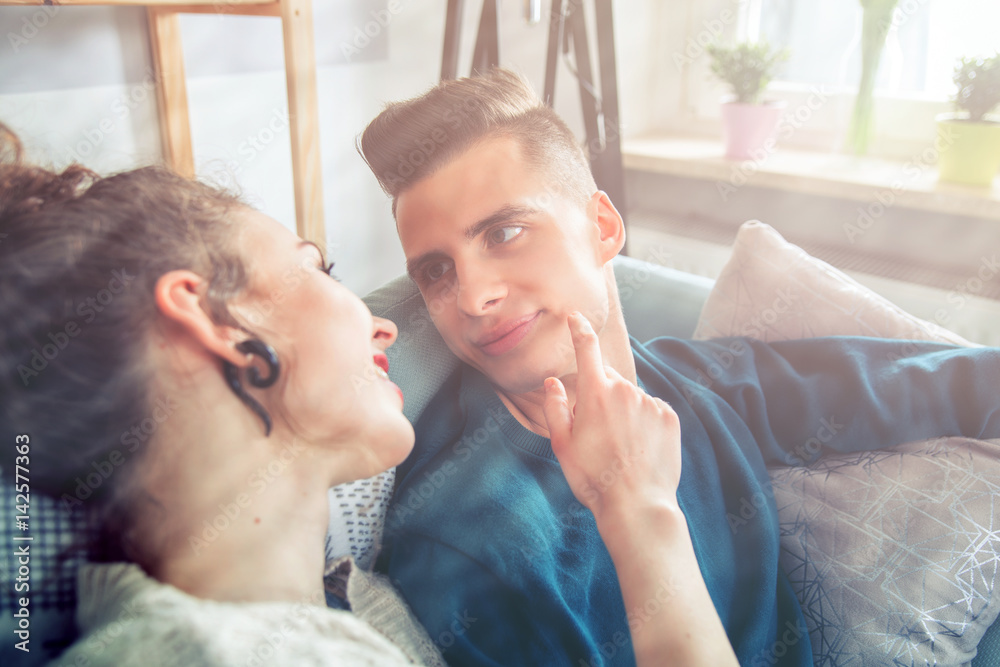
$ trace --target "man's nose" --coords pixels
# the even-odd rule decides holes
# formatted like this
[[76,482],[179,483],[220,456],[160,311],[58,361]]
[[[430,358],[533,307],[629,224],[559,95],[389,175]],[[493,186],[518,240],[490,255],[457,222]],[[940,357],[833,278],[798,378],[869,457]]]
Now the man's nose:
[[499,305],[507,293],[506,284],[497,273],[484,266],[456,267],[458,275],[458,305],[461,311],[469,315],[476,316],[486,314]]

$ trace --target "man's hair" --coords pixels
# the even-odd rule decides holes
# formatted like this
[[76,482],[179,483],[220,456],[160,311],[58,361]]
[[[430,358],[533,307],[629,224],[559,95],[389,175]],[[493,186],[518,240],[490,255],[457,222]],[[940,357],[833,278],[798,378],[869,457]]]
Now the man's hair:
[[492,138],[507,137],[517,140],[528,163],[547,179],[546,190],[585,204],[597,189],[588,161],[570,129],[554,111],[542,103],[529,84],[519,75],[505,69],[494,69],[484,76],[444,81],[419,97],[390,104],[368,125],[358,142],[358,149],[386,193],[392,197],[394,215],[399,195],[478,143]]

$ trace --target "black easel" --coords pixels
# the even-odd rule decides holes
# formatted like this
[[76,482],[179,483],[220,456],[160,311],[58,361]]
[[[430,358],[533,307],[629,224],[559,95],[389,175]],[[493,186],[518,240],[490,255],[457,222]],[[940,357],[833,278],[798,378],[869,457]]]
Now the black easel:
[[[586,138],[586,144],[593,174],[598,187],[606,192],[624,217],[627,211],[621,151],[618,94],[611,0],[594,0],[601,95],[595,93],[583,0],[552,0],[543,99],[549,107],[554,103],[556,73],[559,55],[574,50]],[[472,62],[471,75],[474,76],[500,64],[498,0],[484,0]],[[441,80],[451,79],[457,76],[461,23],[465,0],[448,0],[441,74]]]

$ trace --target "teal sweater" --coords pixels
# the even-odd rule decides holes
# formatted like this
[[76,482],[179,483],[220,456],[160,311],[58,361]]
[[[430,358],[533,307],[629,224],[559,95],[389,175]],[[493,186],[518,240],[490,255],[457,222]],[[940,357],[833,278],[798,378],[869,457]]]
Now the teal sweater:
[[[1000,349],[961,349],[936,344],[840,337],[765,344],[740,337],[702,343],[665,338],[632,345],[640,386],[669,403],[679,415],[682,433],[682,469],[678,497],[709,592],[742,665],[812,665],[811,648],[799,605],[778,565],[779,545],[778,520],[765,466],[807,463],[823,453],[883,448],[911,440],[943,435],[1000,438]],[[378,567],[390,575],[451,665],[634,665],[630,632],[641,632],[672,593],[669,577],[652,590],[645,605],[627,616],[612,562],[589,512],[572,496],[548,440],[531,433],[512,417],[483,376],[467,367],[451,376],[416,424],[417,448],[399,469]]]

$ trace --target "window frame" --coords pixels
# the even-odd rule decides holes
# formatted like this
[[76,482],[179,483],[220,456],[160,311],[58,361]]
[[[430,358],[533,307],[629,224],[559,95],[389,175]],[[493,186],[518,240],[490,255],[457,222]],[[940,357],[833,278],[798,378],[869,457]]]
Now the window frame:
[[[791,149],[826,152],[843,152],[857,91],[856,86],[837,86],[791,82],[777,79],[769,84],[766,97],[787,102],[786,127],[779,137],[779,145]],[[937,137],[936,116],[955,110],[953,103],[948,95],[875,90],[874,130],[868,156],[904,161],[918,158]],[[681,77],[682,91],[677,114],[664,120],[666,130],[672,134],[710,136],[722,136],[720,103],[727,95],[727,87],[712,76],[707,55],[702,51],[697,57],[688,59]],[[709,26],[723,24],[723,30],[714,32],[712,41],[736,41],[747,35],[754,18],[750,13],[760,10],[762,0],[739,0],[708,2],[689,0],[690,12],[685,44],[703,43]],[[731,11],[736,20],[719,21]]]

